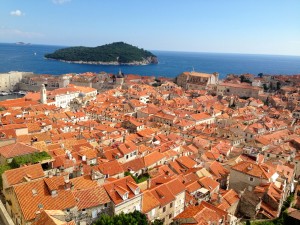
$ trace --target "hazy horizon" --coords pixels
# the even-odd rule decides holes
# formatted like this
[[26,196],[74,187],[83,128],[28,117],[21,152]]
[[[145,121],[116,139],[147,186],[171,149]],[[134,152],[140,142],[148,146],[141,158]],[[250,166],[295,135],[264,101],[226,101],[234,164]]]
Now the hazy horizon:
[[[276,56],[285,56],[300,57],[300,54],[298,55],[277,54],[273,54],[257,53],[248,53],[230,52],[217,52],[191,51],[170,50],[156,49],[146,49],[141,46],[137,46],[137,47],[142,48],[149,51],[165,52],[180,53],[196,53],[215,54],[224,54],[251,55],[257,55]],[[96,47],[101,45],[90,46],[78,45],[67,46],[69,45],[50,44],[40,43],[29,43],[23,42],[26,44],[34,45],[49,46],[62,47],[60,48],[76,47],[80,46],[89,47]],[[23,41],[19,41],[17,42],[0,42],[0,44],[15,44]],[[105,43],[102,45],[108,44],[112,44],[110,43]],[[129,42],[128,44],[130,44]]]

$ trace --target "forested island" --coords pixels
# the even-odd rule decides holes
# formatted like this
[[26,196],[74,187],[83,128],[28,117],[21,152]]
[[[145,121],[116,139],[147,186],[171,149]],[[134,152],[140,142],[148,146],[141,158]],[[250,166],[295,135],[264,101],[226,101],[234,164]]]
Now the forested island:
[[45,58],[58,60],[71,63],[95,64],[110,65],[138,65],[157,64],[158,62],[157,57],[149,51],[139,48],[123,42],[117,42],[113,43],[95,47],[85,47],[81,46],[77,47],[70,47],[57,50],[53,53],[45,55]]

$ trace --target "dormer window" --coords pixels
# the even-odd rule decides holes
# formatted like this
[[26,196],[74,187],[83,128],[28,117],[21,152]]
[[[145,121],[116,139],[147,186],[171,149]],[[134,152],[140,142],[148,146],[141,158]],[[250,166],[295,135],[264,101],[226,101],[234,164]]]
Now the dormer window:
[[124,193],[126,194],[123,194],[122,198],[123,200],[127,200],[128,198],[128,192]]
[[140,189],[141,188],[137,187],[134,192],[135,196],[136,195],[140,193]]
[[51,193],[52,198],[53,197],[57,196],[57,190],[52,190]]
[[36,189],[32,189],[32,192],[33,196],[36,196],[38,193]]

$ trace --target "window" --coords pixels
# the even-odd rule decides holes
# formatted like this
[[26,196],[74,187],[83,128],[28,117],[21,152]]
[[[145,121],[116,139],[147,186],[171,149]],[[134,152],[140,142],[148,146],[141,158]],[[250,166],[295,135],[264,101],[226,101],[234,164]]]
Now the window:
[[171,209],[173,207],[173,203],[171,201],[170,206]]
[[105,203],[104,206],[104,208],[107,208],[108,207],[108,203]]
[[123,196],[123,200],[127,200],[128,198],[128,192],[126,192]]
[[169,219],[173,218],[172,217],[172,214],[169,214]]
[[255,178],[251,177],[248,179],[252,182],[255,180],[253,179]]
[[167,211],[166,210],[166,207],[163,207],[163,212]]

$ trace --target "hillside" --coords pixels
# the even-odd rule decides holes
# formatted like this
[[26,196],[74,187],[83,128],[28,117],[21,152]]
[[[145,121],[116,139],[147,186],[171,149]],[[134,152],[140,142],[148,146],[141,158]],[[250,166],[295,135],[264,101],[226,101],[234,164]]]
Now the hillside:
[[108,44],[96,47],[72,47],[60,49],[50,54],[46,54],[45,57],[49,59],[61,60],[63,61],[77,63],[100,64],[110,64],[114,65],[123,64],[134,65],[157,64],[157,57],[150,52],[131,45],[123,42],[114,42],[116,43]]

